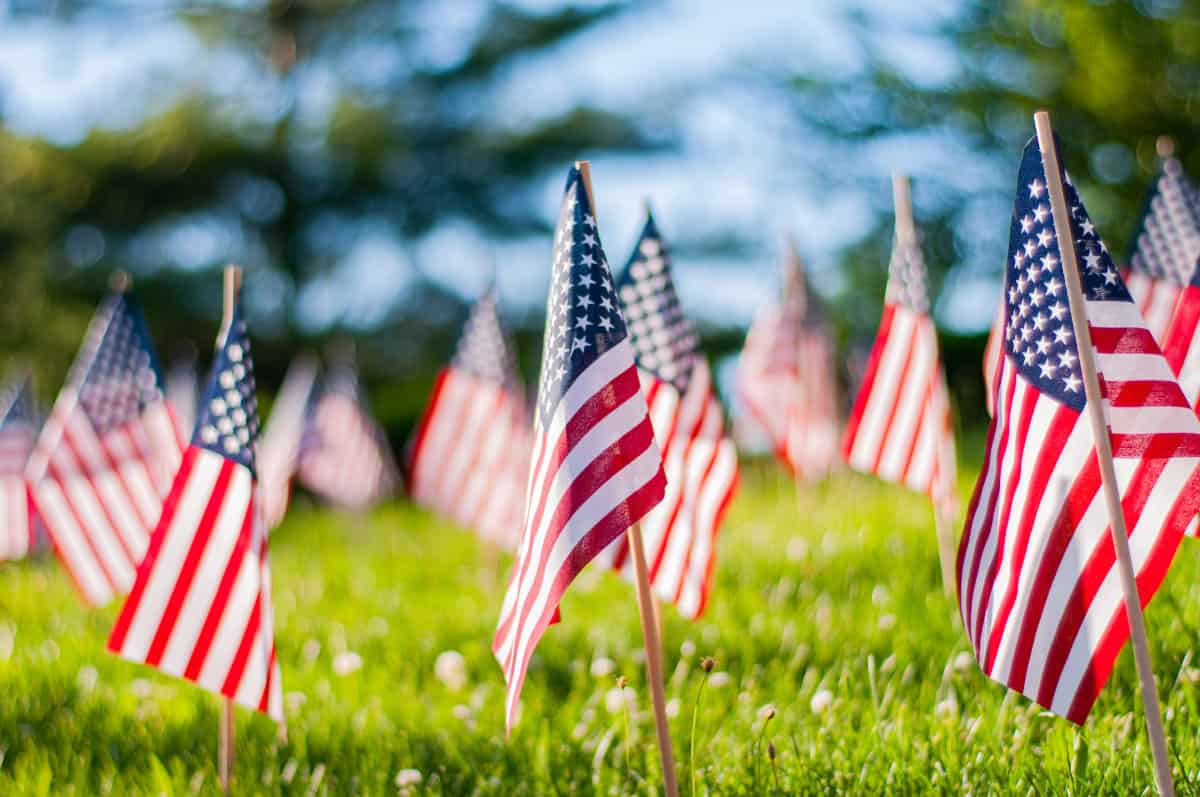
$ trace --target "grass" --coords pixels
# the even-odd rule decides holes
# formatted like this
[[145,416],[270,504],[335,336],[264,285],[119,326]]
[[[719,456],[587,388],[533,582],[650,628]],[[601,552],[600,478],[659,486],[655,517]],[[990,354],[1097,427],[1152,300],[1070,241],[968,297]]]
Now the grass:
[[[1131,655],[1126,651],[1086,727],[1079,731],[983,677],[970,658],[953,603],[942,595],[929,508],[917,495],[844,474],[800,496],[773,467],[749,466],[723,536],[717,584],[707,617],[693,625],[666,611],[667,688],[681,788],[704,794],[1135,794],[1154,788]],[[501,579],[484,569],[474,537],[399,501],[362,520],[301,506],[272,539],[276,614],[290,735],[281,742],[271,721],[239,709],[236,794],[654,794],[660,779],[633,590],[610,574],[588,571],[568,592],[561,624],[546,633],[525,684],[522,721],[509,740],[503,730],[503,682],[488,649],[502,591]],[[102,647],[116,610],[84,610],[52,557],[0,567],[0,794],[216,794],[217,700],[195,687],[112,657]],[[1193,666],[1200,619],[1200,548],[1189,540],[1147,618],[1181,794],[1200,791],[1200,670]],[[434,662],[446,650],[462,654],[466,682],[438,679]],[[705,655],[717,662],[700,698],[693,751],[689,741]],[[616,690],[622,674],[630,691]]]

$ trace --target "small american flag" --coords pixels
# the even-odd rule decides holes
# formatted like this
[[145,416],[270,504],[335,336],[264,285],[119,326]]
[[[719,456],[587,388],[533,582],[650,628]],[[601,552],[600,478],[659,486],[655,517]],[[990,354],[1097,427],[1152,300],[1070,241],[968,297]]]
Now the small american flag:
[[757,315],[747,336],[737,372],[737,393],[751,418],[767,435],[778,457],[802,480],[820,479],[830,471],[838,457],[839,418],[835,347],[830,327],[807,281],[799,255],[789,241],[785,263],[784,288],[781,304],[768,306]]
[[282,690],[274,643],[270,572],[267,555],[267,532],[258,508],[255,450],[258,427],[254,373],[249,341],[240,308],[236,308],[222,339],[202,400],[197,424],[130,594],[107,641],[110,651],[192,682],[283,721]]
[[102,606],[129,589],[179,462],[183,445],[166,399],[151,339],[142,316],[130,294],[112,294],[100,307],[89,328],[80,352],[40,434],[26,470],[37,508],[54,549],[84,598],[93,605]]
[[1164,341],[1180,295],[1195,271],[1200,252],[1200,194],[1184,173],[1181,163],[1176,158],[1164,158],[1159,178],[1149,192],[1134,240],[1127,280],[1127,286],[1157,341]]
[[[1084,414],[1087,401],[1042,157],[1036,138],[1026,145],[1019,175],[1005,279],[1005,343],[983,468],[974,492],[958,554],[959,601],[963,623],[984,673],[1078,724],[1086,718],[1128,636],[1128,622],[1091,426]],[[1145,606],[1160,585],[1182,537],[1200,505],[1200,426],[1069,180],[1066,189],[1090,330],[1141,603]]]
[[300,456],[298,474],[301,484],[329,503],[353,511],[363,511],[391,495],[398,481],[398,471],[385,434],[373,417],[361,392],[355,367],[347,361],[334,366],[324,381],[309,418]]
[[897,233],[893,246],[883,316],[846,429],[842,450],[850,467],[928,494],[944,517],[950,517],[956,509],[956,464],[949,395],[939,357],[936,328],[929,312],[925,266],[917,241],[906,241]]
[[291,363],[275,401],[258,448],[258,466],[259,488],[265,523],[270,530],[283,521],[290,503],[292,484],[303,450],[307,420],[310,414],[317,374],[317,365],[311,357],[299,356]]
[[439,373],[424,414],[414,436],[408,467],[411,495],[416,502],[444,514],[506,550],[516,550],[524,511],[524,489],[529,470],[529,457],[532,440],[528,406],[517,368],[515,352],[500,320],[497,305],[497,294],[494,288],[483,295],[474,305],[450,364]]
[[37,420],[30,376],[25,376],[12,382],[0,394],[0,561],[20,559],[28,555],[36,541],[35,513],[25,474],[25,470],[37,434]]
[[533,650],[556,614],[561,597],[582,568],[663,499],[666,481],[645,398],[640,389],[633,348],[614,291],[610,271],[598,237],[593,208],[580,170],[570,169],[554,241],[554,262],[549,293],[523,532],[492,647],[507,682],[506,725],[510,730],[517,718],[520,693]]
[[[643,519],[642,526],[650,583],[659,599],[674,603],[684,616],[694,620],[703,612],[709,596],[721,521],[737,487],[738,475],[737,451],[726,433],[722,408],[715,395],[709,365],[699,350],[699,339],[682,309],[674,286],[669,252],[650,214],[625,271],[617,282],[617,294],[629,332],[667,478],[666,498]],[[632,583],[636,577],[626,537],[619,537],[604,555]]]

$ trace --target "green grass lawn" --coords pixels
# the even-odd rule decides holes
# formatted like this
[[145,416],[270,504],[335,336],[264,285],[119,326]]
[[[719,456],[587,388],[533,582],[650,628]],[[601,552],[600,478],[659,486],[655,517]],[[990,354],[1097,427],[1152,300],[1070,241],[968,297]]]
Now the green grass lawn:
[[[846,474],[798,495],[776,468],[749,466],[722,538],[716,585],[707,617],[693,625],[666,611],[667,691],[681,790],[715,794],[811,793],[1135,794],[1154,787],[1131,656],[1127,650],[1082,732],[981,676],[958,625],[956,606],[942,594],[928,502],[900,490]],[[587,571],[567,594],[562,624],[547,631],[525,682],[522,721],[508,740],[503,729],[503,681],[489,650],[504,578],[487,570],[474,537],[399,501],[363,519],[299,507],[271,540],[278,640],[289,723],[286,743],[266,717],[238,710],[236,794],[653,794],[660,780],[634,591],[611,574]],[[218,703],[214,695],[107,654],[103,647],[116,609],[86,611],[52,557],[0,567],[0,794],[215,794]],[[1151,642],[1181,794],[1200,791],[1200,661],[1193,660],[1200,620],[1200,543],[1187,540],[1149,616]],[[700,698],[693,749],[690,733],[706,655],[717,662]]]

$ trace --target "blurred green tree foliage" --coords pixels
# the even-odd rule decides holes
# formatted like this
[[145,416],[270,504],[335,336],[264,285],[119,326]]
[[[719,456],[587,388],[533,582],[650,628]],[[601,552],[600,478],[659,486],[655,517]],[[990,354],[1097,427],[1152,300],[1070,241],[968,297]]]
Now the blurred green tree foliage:
[[[497,237],[527,234],[545,228],[532,194],[548,171],[587,151],[638,151],[671,143],[644,131],[632,118],[585,105],[513,123],[478,112],[478,101],[520,60],[551,50],[623,9],[614,3],[531,12],[496,1],[453,57],[431,58],[425,51],[421,18],[440,13],[438,2],[334,0],[232,4],[165,3],[149,11],[122,2],[23,3],[12,13],[39,14],[66,22],[91,14],[119,20],[122,15],[163,12],[179,16],[206,45],[251,70],[207,75],[173,105],[128,131],[94,130],[76,144],[60,145],[5,132],[0,98],[0,258],[6,278],[0,333],[6,356],[33,362],[45,392],[59,383],[93,306],[113,268],[129,268],[158,339],[210,341],[219,309],[219,282],[213,274],[230,257],[247,266],[247,294],[254,302],[262,382],[274,386],[295,347],[321,343],[304,339],[296,320],[296,297],[305,285],[331,272],[362,230],[384,230],[400,242],[415,240],[443,220],[461,219]],[[413,416],[431,376],[450,350],[465,312],[462,300],[420,277],[401,303],[389,312],[360,351],[367,382],[383,387],[377,399],[386,420],[402,424]],[[195,255],[173,235],[192,224],[219,230],[229,250]],[[306,107],[300,83],[317,72],[336,75],[336,94],[319,114]],[[245,107],[261,95],[269,97],[268,108]]]

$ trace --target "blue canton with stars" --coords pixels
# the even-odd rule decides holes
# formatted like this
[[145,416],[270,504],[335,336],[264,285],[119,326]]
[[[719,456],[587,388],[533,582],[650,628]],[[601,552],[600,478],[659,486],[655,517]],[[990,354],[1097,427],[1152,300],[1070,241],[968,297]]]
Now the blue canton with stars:
[[228,331],[218,350],[209,379],[202,395],[192,445],[204,448],[236,462],[254,472],[255,466],[254,446],[259,432],[254,371],[247,331],[239,304],[235,308]]
[[149,331],[139,307],[128,293],[119,293],[108,296],[89,327],[81,354],[67,382],[76,386],[80,404],[96,432],[100,434],[122,426],[138,417],[145,407],[163,398],[162,378]]
[[690,322],[683,313],[673,281],[669,251],[649,211],[644,229],[624,271],[617,282],[618,295],[623,315],[627,322],[638,366],[673,385],[681,392],[686,391],[695,362],[698,345],[698,338]]
[[538,417],[547,422],[563,395],[583,371],[627,336],[626,325],[616,302],[610,271],[597,232],[595,218],[580,171],[573,166],[568,175],[554,240],[553,268],[547,306],[541,373],[538,394]]
[[[1006,270],[1006,352],[1023,376],[1045,394],[1081,412],[1086,401],[1062,263],[1041,153],[1035,136],[1025,147],[1020,170],[1010,235],[1009,255]],[[1069,178],[1064,173],[1064,185],[1086,301],[1133,301]]]

